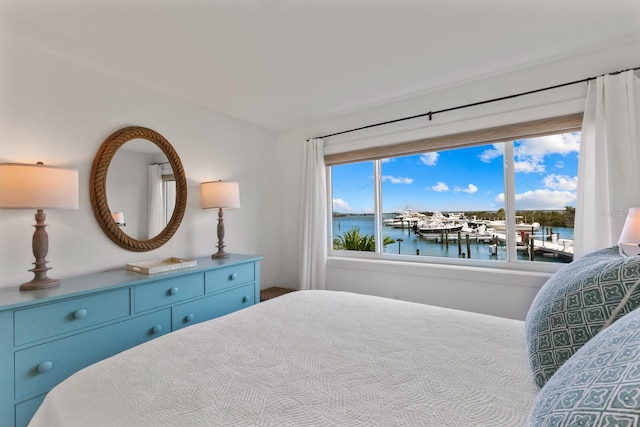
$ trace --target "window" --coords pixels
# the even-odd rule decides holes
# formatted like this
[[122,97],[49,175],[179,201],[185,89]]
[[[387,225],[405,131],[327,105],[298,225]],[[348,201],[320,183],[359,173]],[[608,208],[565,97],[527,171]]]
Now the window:
[[[440,139],[436,145],[431,140],[412,146],[409,151],[401,145],[394,148],[400,155],[392,155],[394,146],[367,152],[371,160],[333,162],[329,156],[332,208],[330,225],[334,251],[354,251],[369,252],[392,259],[394,255],[437,258],[460,258],[487,261],[569,263],[573,257],[573,229],[580,134],[577,117],[558,119],[560,132],[553,133],[554,126],[544,126],[521,137],[496,141],[501,135],[499,130],[489,143],[478,143],[470,133],[467,140],[457,135],[452,148]],[[437,150],[416,151],[430,146],[438,146]],[[366,157],[366,151],[346,156]]]

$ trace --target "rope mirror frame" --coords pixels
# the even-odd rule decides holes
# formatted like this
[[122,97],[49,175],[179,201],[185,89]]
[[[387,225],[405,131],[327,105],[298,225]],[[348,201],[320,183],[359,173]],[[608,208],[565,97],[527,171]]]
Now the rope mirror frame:
[[[107,237],[120,247],[130,251],[141,252],[150,251],[160,247],[173,237],[183,219],[187,202],[187,185],[185,173],[180,159],[172,145],[159,133],[151,129],[138,126],[129,126],[116,131],[103,142],[95,156],[90,175],[89,191],[91,204],[96,220]],[[108,204],[106,187],[108,170],[112,160],[116,153],[125,143],[135,139],[145,139],[158,146],[167,158],[174,172],[176,185],[176,202],[172,216],[165,227],[159,234],[148,240],[138,240],[126,234],[115,222]]]

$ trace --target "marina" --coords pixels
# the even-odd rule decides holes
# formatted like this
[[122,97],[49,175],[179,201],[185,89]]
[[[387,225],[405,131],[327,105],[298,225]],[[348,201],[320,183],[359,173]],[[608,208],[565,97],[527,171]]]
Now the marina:
[[[491,227],[489,221],[482,221],[475,219],[464,220],[462,214],[445,217],[449,226],[443,225],[441,229],[432,229],[428,231],[419,231],[428,229],[424,222],[419,226],[419,221],[429,220],[413,214],[409,220],[404,220],[402,226],[398,216],[386,214],[383,221],[382,235],[392,239],[396,242],[385,246],[384,253],[395,254],[499,260],[505,260],[507,256],[507,236],[503,226],[501,230]],[[518,260],[568,263],[573,259],[573,229],[562,227],[546,227],[537,223],[527,224],[520,220],[517,225],[515,238]],[[374,234],[374,219],[372,214],[333,216],[333,238],[357,226],[361,234]],[[439,213],[436,218],[443,221]],[[497,221],[491,221],[492,225],[496,225]]]

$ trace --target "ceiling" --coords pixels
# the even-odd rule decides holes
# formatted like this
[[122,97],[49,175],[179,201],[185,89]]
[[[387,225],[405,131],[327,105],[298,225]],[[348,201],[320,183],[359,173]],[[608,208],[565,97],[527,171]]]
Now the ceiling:
[[329,117],[467,81],[531,66],[567,56],[640,40],[640,1],[636,0],[0,0],[0,34],[3,38],[124,79],[278,132]]

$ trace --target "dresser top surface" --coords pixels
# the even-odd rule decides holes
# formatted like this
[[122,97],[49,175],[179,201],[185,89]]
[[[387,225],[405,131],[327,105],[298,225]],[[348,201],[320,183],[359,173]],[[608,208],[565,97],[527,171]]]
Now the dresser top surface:
[[233,254],[227,258],[213,259],[209,257],[197,258],[197,266],[155,274],[146,274],[128,270],[124,267],[63,279],[60,279],[61,285],[54,288],[32,291],[20,291],[18,286],[4,288],[0,288],[0,311],[4,310],[13,309],[20,306],[53,301],[78,295],[88,292],[127,286],[189,274],[243,263],[261,261],[261,256]]

